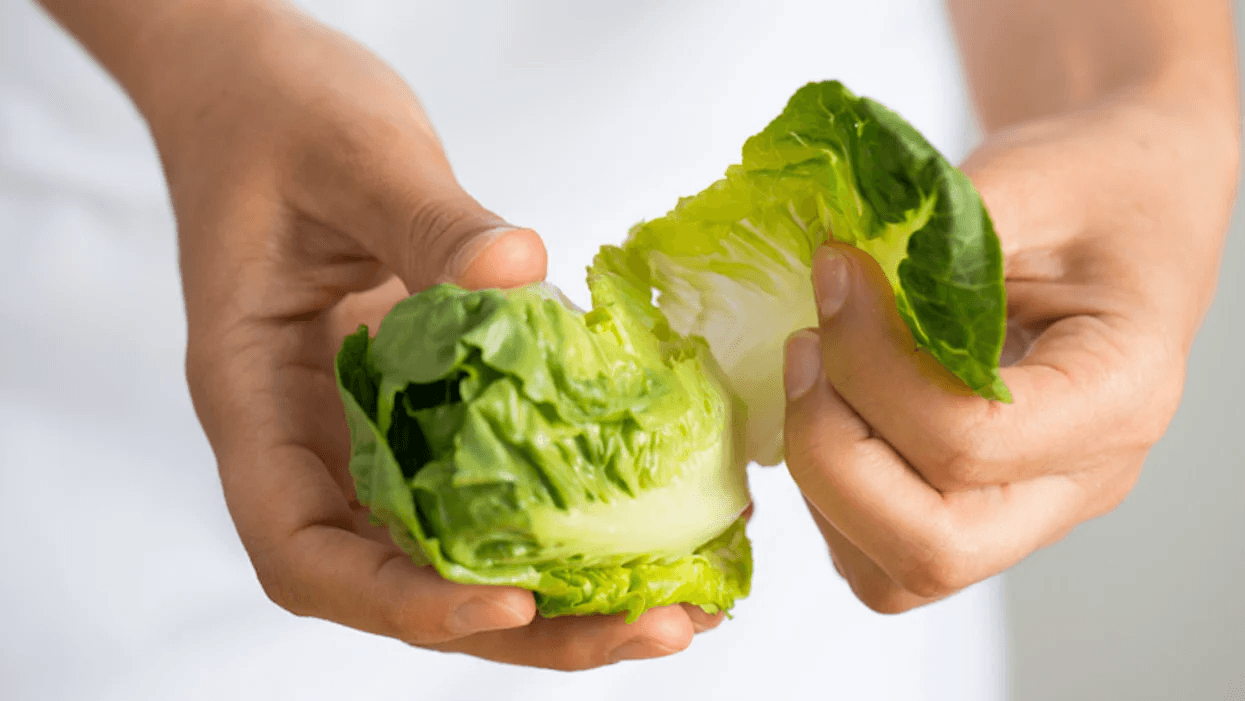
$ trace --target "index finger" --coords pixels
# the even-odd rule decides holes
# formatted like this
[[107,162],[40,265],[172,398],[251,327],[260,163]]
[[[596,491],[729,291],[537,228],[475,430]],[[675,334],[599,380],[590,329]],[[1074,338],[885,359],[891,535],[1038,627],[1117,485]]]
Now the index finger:
[[226,352],[206,356],[198,370],[214,382],[196,382],[199,404],[212,414],[211,431],[228,506],[266,594],[293,613],[323,618],[361,630],[420,644],[444,641],[481,631],[523,626],[536,615],[532,593],[513,587],[471,586],[445,581],[430,568],[418,567],[394,544],[375,542],[357,532],[348,496],[354,492],[341,481],[349,444],[341,429],[340,402],[332,369],[315,355],[326,329],[320,324],[239,327],[234,337],[249,335],[252,341]]
[[[1092,496],[1075,478],[1053,475],[1019,483],[977,488],[948,494],[939,493],[916,472],[847,405],[817,369],[818,375],[807,391],[789,401],[784,431],[788,468],[808,501],[833,527],[905,589],[923,598],[939,598],[1012,566],[1030,552],[1047,543],[1083,516]],[[795,334],[788,344],[788,363],[801,356],[818,359],[816,335],[806,331]]]
[[243,469],[256,478],[238,485],[248,496],[233,499],[239,509],[265,508],[257,503],[275,494],[285,505],[269,510],[271,517],[262,534],[253,532],[245,539],[260,581],[271,600],[294,613],[330,620],[357,629],[421,645],[447,641],[480,632],[527,625],[536,615],[532,594],[519,588],[460,584],[443,579],[430,567],[416,566],[408,555],[393,545],[378,543],[350,530],[353,520],[345,499],[323,465],[313,454],[293,447],[270,452],[262,469]]
[[1136,375],[1148,365],[1128,356],[1145,345],[1125,342],[1131,332],[1119,318],[1078,313],[1058,320],[1043,331],[1020,362],[1000,371],[1015,400],[1010,405],[977,397],[927,353],[916,348],[911,334],[898,314],[894,294],[877,263],[869,255],[846,246],[819,248],[814,257],[814,278],[823,300],[837,284],[843,301],[821,320],[823,367],[837,394],[930,482],[943,490],[986,484],[1000,484],[1079,469],[1084,466],[1062,457],[1090,445],[1115,446],[1117,440],[1132,440],[1124,420],[1135,415],[1143,378]]

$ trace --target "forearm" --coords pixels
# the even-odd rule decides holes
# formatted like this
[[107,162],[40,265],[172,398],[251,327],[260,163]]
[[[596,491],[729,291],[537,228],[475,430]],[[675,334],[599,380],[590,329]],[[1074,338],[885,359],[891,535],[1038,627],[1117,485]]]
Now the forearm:
[[184,76],[177,76],[195,62],[195,55],[202,47],[211,43],[209,37],[220,34],[242,8],[263,6],[268,0],[37,0],[57,22],[76,38],[83,46],[121,85],[144,113],[157,108],[161,93],[167,92],[171,86],[188,84]]
[[[223,142],[248,142],[253,151],[274,148],[307,133],[316,133],[326,149],[343,148],[370,118],[373,131],[423,143],[427,165],[438,168],[449,183],[453,181],[436,135],[411,91],[400,77],[356,43],[312,19],[282,0],[39,0],[123,86],[148,123],[162,159],[175,201],[183,170],[202,178],[200,162]],[[341,99],[354,101],[359,113],[345,132],[326,128],[324,107]],[[265,134],[261,124],[286,123],[276,134]]]
[[1239,118],[1231,4],[1226,0],[1041,0],[947,0],[969,83],[984,130],[989,134],[1017,124],[1093,106],[1123,94],[1142,90],[1152,98],[1181,100],[1198,111],[1218,128],[1235,132]]

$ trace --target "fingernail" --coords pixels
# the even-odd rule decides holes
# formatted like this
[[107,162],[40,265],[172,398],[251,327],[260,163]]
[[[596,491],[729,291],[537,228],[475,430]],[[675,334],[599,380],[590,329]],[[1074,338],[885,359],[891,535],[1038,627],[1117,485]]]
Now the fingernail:
[[467,271],[478,256],[495,241],[508,233],[523,228],[504,223],[493,228],[481,232],[469,240],[453,253],[446,263],[443,277],[443,281],[453,281],[462,277]]
[[812,271],[813,284],[819,312],[823,319],[831,317],[841,309],[848,295],[850,279],[846,255],[833,247],[823,245],[814,253]]
[[610,653],[609,658],[612,664],[626,660],[643,659],[668,655],[674,651],[653,641],[641,639],[630,641],[621,645]]
[[493,600],[476,598],[468,601],[460,606],[450,618],[448,626],[452,633],[463,635],[488,630],[495,630],[515,627],[524,623],[524,618],[514,609]]
[[810,330],[804,329],[791,334],[786,345],[784,369],[784,386],[788,400],[794,400],[808,392],[821,372],[821,355],[820,340],[817,334]]

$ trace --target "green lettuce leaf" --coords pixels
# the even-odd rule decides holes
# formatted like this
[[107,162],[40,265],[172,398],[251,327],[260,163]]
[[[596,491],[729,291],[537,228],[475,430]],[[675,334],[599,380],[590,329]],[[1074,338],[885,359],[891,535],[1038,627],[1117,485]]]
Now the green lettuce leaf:
[[741,162],[701,193],[681,200],[667,216],[637,225],[621,250],[610,254],[628,260],[625,269],[638,287],[650,285],[659,292],[658,305],[675,333],[705,338],[724,373],[726,385],[746,409],[744,456],[751,460],[772,465],[782,460],[782,349],[786,338],[793,330],[818,325],[810,280],[811,253],[830,237],[868,252],[877,260],[894,289],[899,311],[917,344],[981,396],[1007,402],[1011,397],[997,370],[1007,321],[1001,249],[987,211],[970,181],[900,117],[872,99],[857,97],[836,81],[810,84],[797,91],[779,117],[745,143]]
[[604,246],[588,272],[593,309],[578,311],[550,286],[474,291],[441,284],[397,304],[372,339],[365,326],[344,341],[335,366],[352,436],[351,470],[359,499],[412,557],[455,582],[520,586],[533,591],[543,616],[626,612],[630,621],[654,606],[690,602],[709,612],[728,610],[749,591],[753,561],[741,514],[750,501],[744,467],[749,460],[771,465],[783,459],[781,370],[784,341],[791,331],[817,324],[810,278],[811,254],[830,237],[866,251],[877,260],[894,289],[899,311],[916,343],[984,398],[1011,401],[998,372],[1006,312],[1000,247],[987,212],[970,182],[897,115],[831,81],[802,87],[777,119],[744,145],[742,163],[662,218],[636,225],[623,247]]
[[740,514],[750,502],[743,461],[736,455],[729,402],[705,343],[673,334],[642,288],[620,273],[624,261],[606,253],[589,276],[595,307],[586,313],[570,308],[546,286],[471,292],[445,283],[403,301],[386,317],[373,340],[365,326],[345,341],[335,364],[354,444],[350,466],[359,499],[417,561],[431,563],[444,578],[466,583],[517,585],[534,591],[542,615],[628,612],[629,621],[651,607],[686,601],[712,613],[728,609],[749,590],[752,564]]

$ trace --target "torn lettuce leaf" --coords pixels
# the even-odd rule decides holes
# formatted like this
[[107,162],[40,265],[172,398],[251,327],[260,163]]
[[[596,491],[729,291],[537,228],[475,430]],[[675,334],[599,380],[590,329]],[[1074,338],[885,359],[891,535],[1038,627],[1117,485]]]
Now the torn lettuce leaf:
[[808,84],[795,93],[780,116],[744,144],[741,164],[729,167],[724,177],[695,196],[684,198],[666,216],[636,225],[618,255],[626,258],[638,286],[650,285],[659,292],[658,307],[676,334],[704,337],[725,374],[727,387],[746,409],[744,457],[770,466],[781,461],[784,402],[781,382],[783,346],[791,331],[818,325],[809,273],[813,251],[831,237],[870,253],[881,266],[895,293],[899,312],[917,344],[983,398],[1011,402],[1010,395],[997,370],[1007,322],[1001,247],[988,214],[972,183],[900,117],[872,99],[857,97],[837,81]]

